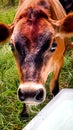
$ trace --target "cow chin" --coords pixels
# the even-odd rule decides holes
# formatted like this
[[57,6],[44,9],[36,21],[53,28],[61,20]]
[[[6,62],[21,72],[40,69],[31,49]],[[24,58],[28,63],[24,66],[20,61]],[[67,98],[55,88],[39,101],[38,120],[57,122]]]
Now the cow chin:
[[18,92],[18,97],[20,101],[27,104],[28,105],[37,105],[42,103],[42,101],[43,103],[46,97],[46,90],[44,86],[43,85],[38,83],[34,83],[28,82],[29,83],[20,84],[19,89],[18,87],[18,91],[17,94]]

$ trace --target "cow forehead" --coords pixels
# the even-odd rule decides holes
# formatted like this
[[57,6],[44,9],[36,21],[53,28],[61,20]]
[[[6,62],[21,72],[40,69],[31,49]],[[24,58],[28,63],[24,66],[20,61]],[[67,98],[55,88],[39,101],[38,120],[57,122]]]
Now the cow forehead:
[[44,19],[41,19],[38,21],[39,22],[34,25],[32,23],[31,25],[27,22],[25,18],[22,18],[17,24],[14,29],[11,39],[15,41],[23,41],[21,40],[26,41],[26,39],[30,39],[31,42],[36,42],[36,39],[38,41],[42,40],[42,41],[48,37],[48,38],[52,38],[53,37],[55,32],[54,31],[53,27],[52,26],[49,22]]

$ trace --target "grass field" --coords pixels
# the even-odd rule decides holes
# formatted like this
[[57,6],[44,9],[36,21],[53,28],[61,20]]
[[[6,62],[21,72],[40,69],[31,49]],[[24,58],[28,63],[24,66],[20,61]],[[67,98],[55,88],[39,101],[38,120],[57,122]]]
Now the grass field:
[[[42,104],[36,107],[32,107],[32,110],[35,112],[30,112],[30,117],[25,119],[26,120],[20,120],[19,115],[23,105],[18,101],[17,96],[17,90],[19,83],[18,75],[17,73],[17,69],[15,65],[15,61],[12,53],[8,43],[4,45],[0,45],[0,130],[21,130],[36,114],[37,113],[46,105],[46,103],[50,101],[52,97],[52,96],[47,90],[47,96],[46,101]],[[65,59],[65,63],[63,68],[61,72],[60,79],[60,87],[61,89],[67,87],[73,88],[73,51],[69,51],[65,53],[67,54],[66,55],[64,59]],[[14,16],[16,11],[16,7],[12,7],[8,8],[1,8],[0,11],[0,21],[2,21],[7,24],[12,22]],[[46,89],[49,90],[49,82],[51,78],[51,74],[46,83]]]

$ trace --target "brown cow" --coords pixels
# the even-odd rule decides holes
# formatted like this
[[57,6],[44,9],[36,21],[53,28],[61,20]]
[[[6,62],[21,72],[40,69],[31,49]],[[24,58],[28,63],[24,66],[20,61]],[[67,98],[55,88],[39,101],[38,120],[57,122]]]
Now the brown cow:
[[[14,55],[18,69],[18,71],[20,79],[20,84],[18,90],[18,96],[21,102],[22,102],[28,105],[31,104],[39,104],[43,102],[45,100],[46,96],[45,83],[50,72],[54,73],[53,74],[52,79],[50,83],[50,90],[55,96],[59,91],[59,76],[64,60],[64,54],[68,47],[68,49],[73,49],[73,46],[67,37],[69,37],[73,36],[73,12],[68,15],[67,15],[58,0],[24,0],[26,1],[21,0],[19,4],[19,7],[15,17],[12,25],[6,25],[2,23],[0,23],[0,42],[4,41],[11,36],[10,41],[10,45]],[[24,111],[21,113],[25,116],[27,115],[26,111],[26,107],[24,104]]]

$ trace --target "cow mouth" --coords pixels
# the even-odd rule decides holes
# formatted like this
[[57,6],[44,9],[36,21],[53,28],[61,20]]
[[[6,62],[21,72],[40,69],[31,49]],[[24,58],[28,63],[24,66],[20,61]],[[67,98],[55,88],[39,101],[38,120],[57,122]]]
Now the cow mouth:
[[38,105],[44,102],[45,99],[41,101],[39,101],[39,102],[34,100],[34,102],[32,98],[30,100],[29,98],[26,100],[22,102],[28,105]]

